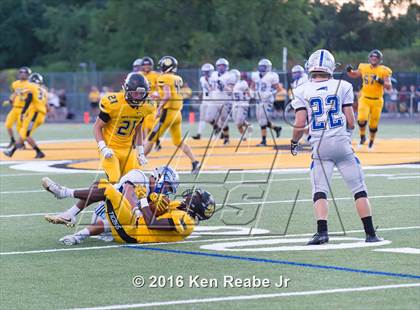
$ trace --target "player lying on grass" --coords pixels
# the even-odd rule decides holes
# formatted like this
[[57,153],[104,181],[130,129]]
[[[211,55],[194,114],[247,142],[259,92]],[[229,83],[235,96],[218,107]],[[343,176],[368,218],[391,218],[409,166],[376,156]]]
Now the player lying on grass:
[[303,134],[307,120],[309,124],[310,143],[312,148],[311,178],[314,207],[318,227],[317,232],[308,243],[308,245],[325,243],[329,241],[327,225],[328,211],[328,205],[327,196],[330,190],[333,171],[336,166],[354,196],[356,208],[361,219],[366,233],[366,242],[378,242],[384,240],[376,235],[372,220],[372,214],[367,194],[367,190],[362,169],[359,161],[351,147],[351,136],[355,121],[353,110],[353,88],[351,84],[342,80],[336,80],[332,78],[336,66],[334,57],[329,51],[321,49],[312,54],[307,62],[310,81],[296,88],[294,92],[294,99],[291,104],[295,111],[295,121],[291,143],[291,155],[297,155],[298,143]]
[[113,185],[104,180],[89,189],[79,190],[73,190],[62,186],[47,178],[43,178],[43,186],[58,198],[73,197],[81,199],[76,205],[63,213],[56,216],[46,216],[46,220],[55,224],[64,224],[70,226],[74,225],[78,213],[86,206],[94,202],[103,201],[96,209],[92,219],[91,225],[74,234],[63,237],[59,241],[67,245],[78,244],[89,236],[100,235],[101,239],[110,241],[114,239],[118,242],[135,243],[160,242],[169,242],[180,241],[192,233],[196,224],[200,221],[208,219],[213,215],[215,208],[215,203],[211,194],[203,190],[199,189],[184,192],[182,201],[171,201],[163,194],[175,193],[177,185],[168,178],[164,179],[165,174],[161,167],[159,177],[150,176],[148,181],[144,173],[139,170],[132,170],[122,178],[118,184]]

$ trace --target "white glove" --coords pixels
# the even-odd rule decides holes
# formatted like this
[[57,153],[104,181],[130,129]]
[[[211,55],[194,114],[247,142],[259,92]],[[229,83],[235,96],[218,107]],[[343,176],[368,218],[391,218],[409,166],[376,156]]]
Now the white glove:
[[137,153],[137,157],[138,161],[141,166],[145,166],[148,162],[144,153],[144,147],[141,145],[137,145],[139,146],[136,146]]
[[113,153],[112,149],[108,148],[105,143],[104,141],[99,141],[98,144],[99,149],[103,155],[105,159],[109,159],[109,158],[113,157],[114,153]]

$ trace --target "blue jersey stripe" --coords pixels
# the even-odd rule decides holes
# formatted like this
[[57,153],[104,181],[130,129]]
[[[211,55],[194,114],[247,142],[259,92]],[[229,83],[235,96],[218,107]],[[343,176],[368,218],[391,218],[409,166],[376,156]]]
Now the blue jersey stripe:
[[324,51],[322,50],[321,52],[319,65],[321,68],[323,61],[324,55]]

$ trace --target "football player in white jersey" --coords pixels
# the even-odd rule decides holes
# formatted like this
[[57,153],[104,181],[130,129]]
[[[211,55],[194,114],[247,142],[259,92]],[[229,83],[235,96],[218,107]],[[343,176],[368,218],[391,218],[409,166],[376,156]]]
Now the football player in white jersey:
[[308,77],[303,67],[299,65],[295,65],[292,69],[291,71],[292,75],[292,80],[293,80],[291,84],[292,89],[294,89],[304,83],[308,81]]
[[142,71],[142,58],[138,58],[140,59],[137,59],[133,62],[132,67],[132,72],[138,72]]
[[291,143],[291,154],[297,156],[298,144],[306,124],[308,122],[312,155],[311,173],[312,191],[315,215],[317,222],[317,232],[307,245],[323,244],[329,241],[327,224],[328,214],[328,207],[327,196],[331,188],[330,183],[332,178],[334,167],[336,167],[354,196],[356,208],[363,224],[366,235],[366,242],[378,242],[384,240],[376,234],[372,219],[372,213],[367,195],[367,190],[362,169],[359,161],[351,147],[351,135],[355,125],[355,119],[352,106],[354,101],[353,88],[351,84],[343,80],[333,80],[333,74],[336,65],[334,57],[329,51],[322,49],[313,53],[308,60],[307,67],[311,80],[297,87],[294,92],[294,99],[291,104],[295,111],[295,121]]
[[[242,72],[240,76],[240,80],[236,83],[233,89],[233,109],[232,113],[234,121],[241,135],[243,135],[245,130],[247,130],[249,135],[251,129],[250,125],[247,121],[248,112],[249,108],[250,92],[248,81],[247,82],[248,77],[246,72]],[[247,140],[244,136],[243,141]]]
[[[65,236],[58,241],[67,245],[77,244],[92,235],[101,235],[106,242],[110,237],[112,242],[111,229],[105,215],[105,188],[98,188],[96,183],[87,189],[74,189],[68,188],[57,183],[46,177],[42,179],[42,185],[45,189],[53,194],[57,199],[72,198],[79,198],[76,204],[67,210],[57,215],[46,215],[44,219],[53,224],[62,224],[71,227],[75,225],[77,215],[85,208],[91,204],[97,202],[101,202],[95,209],[90,226],[79,231],[74,234]],[[145,195],[150,198],[150,194],[153,193],[166,195],[171,194],[175,194],[179,185],[179,176],[175,169],[169,166],[164,166],[154,169],[148,177],[147,175],[139,169],[133,169],[123,176],[118,183],[113,187],[122,193],[125,191],[125,187],[130,185],[135,188],[139,186],[145,191]]]
[[214,66],[209,63],[205,63],[201,68],[202,75],[200,78],[200,84],[202,92],[201,97],[202,99],[200,107],[200,112],[198,130],[196,135],[191,138],[198,140],[200,139],[205,126],[206,120],[206,114],[208,105],[211,98],[210,76],[214,71]]
[[[210,78],[211,92],[211,96],[212,102],[208,105],[207,110],[206,121],[213,125],[215,132],[218,133],[222,129],[223,129],[222,138],[226,139],[224,140],[225,144],[229,142],[229,130],[228,126],[224,124],[226,122],[221,122],[222,117],[222,113],[226,114],[226,108],[223,112],[223,108],[225,104],[227,105],[231,104],[232,99],[231,94],[235,83],[232,80],[232,75],[229,71],[229,63],[225,58],[221,58],[216,61],[216,71],[212,74]],[[223,128],[220,125],[225,125]]]
[[279,77],[277,73],[271,71],[272,69],[272,64],[270,60],[266,59],[261,59],[258,64],[258,72],[253,72],[251,76],[252,81],[251,88],[253,90],[255,98],[257,102],[256,109],[256,114],[258,123],[261,129],[262,141],[256,146],[267,146],[266,138],[267,134],[267,127],[274,129],[276,133],[276,137],[279,137],[281,132],[281,126],[273,126],[272,119],[274,111],[273,105],[275,98],[275,94],[280,90]]

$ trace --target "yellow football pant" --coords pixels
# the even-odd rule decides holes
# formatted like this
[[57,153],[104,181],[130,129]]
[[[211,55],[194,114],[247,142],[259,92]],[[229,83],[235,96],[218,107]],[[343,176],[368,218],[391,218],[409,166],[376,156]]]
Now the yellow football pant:
[[139,169],[140,165],[137,158],[137,153],[132,147],[125,149],[117,149],[111,148],[114,154],[111,158],[105,159],[100,151],[100,163],[102,168],[105,172],[107,176],[110,183],[117,183],[121,177],[133,169]]
[[36,129],[45,122],[45,117],[46,117],[44,113],[37,112],[35,111],[29,111],[25,116],[24,121],[23,119],[22,125],[19,131],[19,134],[24,141],[26,140],[28,136],[31,136]]
[[150,114],[147,115],[144,120],[142,126],[143,128],[148,130],[148,132],[150,132],[152,131],[154,127],[157,122],[156,115],[157,114],[156,110]]
[[383,106],[384,102],[383,103],[383,98],[375,99],[369,99],[363,96],[359,98],[358,113],[358,122],[364,122],[368,121],[369,128],[376,129],[378,126]]
[[21,127],[22,124],[21,119],[22,108],[13,107],[9,112],[6,118],[5,122],[5,126],[8,130],[9,129],[13,128],[14,124],[16,124],[16,128],[18,132],[19,131]]
[[164,109],[162,113],[158,122],[154,128],[148,139],[155,142],[163,136],[168,129],[169,129],[173,144],[176,146],[180,145],[182,141],[182,115],[180,110]]

